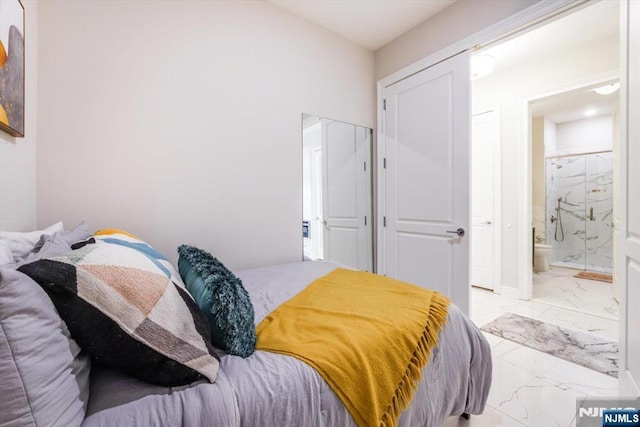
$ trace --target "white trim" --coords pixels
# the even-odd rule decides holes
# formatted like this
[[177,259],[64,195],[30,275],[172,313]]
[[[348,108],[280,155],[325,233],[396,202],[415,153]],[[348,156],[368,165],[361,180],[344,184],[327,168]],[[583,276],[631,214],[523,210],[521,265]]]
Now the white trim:
[[522,289],[520,288],[508,287],[506,286],[501,288],[501,290],[500,295],[511,298],[520,299],[527,299]]
[[537,3],[443,49],[377,81],[377,162],[376,167],[377,173],[377,190],[378,194],[376,215],[377,221],[376,228],[377,232],[376,245],[377,256],[375,271],[379,274],[385,275],[384,263],[385,252],[384,229],[383,225],[385,192],[383,160],[386,154],[385,128],[383,104],[385,96],[385,88],[399,81],[473,47],[486,44],[524,29],[542,21],[548,24],[552,14],[557,14],[585,3],[588,0],[542,0]]
[[383,160],[386,155],[385,128],[385,114],[383,109],[384,93],[384,89],[379,81],[377,87],[377,120],[376,159],[377,199],[375,216],[376,220],[376,261],[375,270],[377,274],[386,275],[385,266],[386,247],[383,223],[383,217],[386,215],[384,202],[386,198],[385,177],[386,171],[383,167]]
[[[636,191],[638,184],[630,185],[629,169],[640,167],[640,159],[637,155],[632,157],[629,149],[633,143],[638,148],[640,131],[634,117],[629,114],[637,114],[640,110],[640,102],[637,92],[631,93],[640,89],[640,80],[638,76],[640,69],[640,56],[636,48],[640,42],[640,3],[634,0],[622,0],[620,20],[621,28],[621,47],[620,52],[621,66],[620,110],[619,114],[620,167],[619,173],[614,173],[614,180],[618,179],[620,183],[619,191],[622,196],[617,204],[620,208],[619,216],[620,224],[619,234],[620,238],[616,245],[617,253],[614,270],[620,283],[620,302],[619,391],[621,396],[640,396],[640,378],[632,372],[629,366],[632,362],[637,370],[638,356],[638,332],[635,324],[629,322],[637,321],[638,295],[629,293],[631,286],[637,287],[639,283],[631,283],[628,273],[631,265],[640,264],[640,236],[629,229],[629,215],[637,215],[630,203],[629,191]],[[629,297],[636,297],[632,301]]]
[[533,243],[531,234],[532,214],[532,170],[531,163],[533,147],[531,129],[531,103],[542,99],[604,83],[620,78],[620,70],[613,70],[573,81],[571,83],[555,86],[523,97],[521,101],[521,140],[526,142],[526,150],[521,150],[519,174],[520,190],[519,194],[524,194],[524,198],[519,201],[519,212],[517,224],[520,230],[519,241],[518,273],[520,293],[524,299],[530,300],[532,296],[532,269],[531,264]]

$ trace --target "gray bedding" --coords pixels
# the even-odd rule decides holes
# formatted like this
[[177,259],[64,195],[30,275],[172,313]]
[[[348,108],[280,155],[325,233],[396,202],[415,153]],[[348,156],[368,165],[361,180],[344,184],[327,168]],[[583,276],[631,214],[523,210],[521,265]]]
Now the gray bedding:
[[[222,354],[219,377],[215,384],[202,383],[180,388],[167,388],[149,385],[107,370],[93,369],[88,417],[82,425],[91,426],[250,426],[351,426],[355,423],[340,401],[320,376],[309,366],[293,357],[258,351],[247,359]],[[492,365],[489,345],[478,329],[453,304],[449,309],[447,323],[440,334],[438,347],[433,350],[428,364],[423,371],[423,378],[410,406],[400,417],[399,426],[439,426],[446,417],[464,413],[478,414],[483,410],[490,386]],[[249,293],[254,306],[256,325],[275,308],[298,293],[312,281],[334,269],[337,265],[326,262],[305,262],[241,271],[236,273]]]

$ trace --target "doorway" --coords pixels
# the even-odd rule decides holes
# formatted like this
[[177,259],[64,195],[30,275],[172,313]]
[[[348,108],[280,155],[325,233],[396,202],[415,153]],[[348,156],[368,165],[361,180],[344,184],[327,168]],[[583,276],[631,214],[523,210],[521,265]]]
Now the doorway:
[[[531,143],[530,103],[562,92],[573,91],[617,78],[619,66],[619,2],[599,2],[581,8],[557,20],[501,43],[488,46],[475,52],[471,62],[481,62],[486,70],[471,73],[479,76],[472,81],[472,110],[474,114],[493,109],[499,109],[501,159],[497,168],[501,173],[501,180],[494,187],[494,195],[499,194],[500,236],[501,251],[495,263],[497,281],[494,290],[505,296],[529,300],[532,295],[533,267],[536,237],[542,235],[541,243],[548,243],[546,234],[538,227],[533,231],[537,215],[533,208],[533,172],[530,159],[536,154]],[[544,200],[541,211],[543,215],[549,211]],[[590,28],[588,34],[579,28]],[[472,253],[482,252],[473,248]]]
[[532,213],[535,232],[534,260],[532,282],[532,300],[614,321],[618,320],[619,309],[612,286],[614,225],[615,215],[613,203],[614,185],[613,176],[615,139],[618,132],[617,119],[619,101],[617,80],[596,79],[587,85],[530,102],[532,138]]

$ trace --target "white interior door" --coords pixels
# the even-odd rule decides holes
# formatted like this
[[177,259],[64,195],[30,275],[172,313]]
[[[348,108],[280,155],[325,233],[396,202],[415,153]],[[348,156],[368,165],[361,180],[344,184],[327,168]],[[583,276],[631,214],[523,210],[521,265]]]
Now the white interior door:
[[324,259],[333,261],[349,267],[372,272],[371,195],[371,184],[369,164],[371,135],[368,129],[337,121],[322,119],[323,204],[324,238]]
[[[383,143],[384,155],[383,165],[384,183],[382,256],[383,264],[381,273],[438,291],[448,296],[464,313],[469,314],[469,220],[470,216],[469,171],[470,156],[469,145],[470,127],[469,54],[464,52],[385,88],[384,139]],[[459,229],[463,235],[455,234]]]
[[471,144],[471,209],[472,227],[471,252],[471,284],[477,286],[493,290],[495,281],[495,234],[494,229],[495,219],[494,210],[495,196],[495,172],[494,163],[497,138],[497,114],[493,110],[473,115],[472,119]]
[[621,396],[640,396],[640,309],[640,234],[640,47],[640,1],[628,0],[621,3],[622,25],[621,39],[623,50],[628,55],[623,55],[622,62],[621,120],[620,157],[620,231],[617,249],[616,275],[619,280],[621,293],[620,316],[621,331],[620,336],[620,363],[619,386]]

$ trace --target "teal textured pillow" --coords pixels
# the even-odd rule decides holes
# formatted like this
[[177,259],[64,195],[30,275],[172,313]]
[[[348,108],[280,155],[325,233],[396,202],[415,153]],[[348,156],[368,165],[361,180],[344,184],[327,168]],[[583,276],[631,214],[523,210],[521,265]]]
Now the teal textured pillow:
[[212,343],[230,354],[245,357],[249,356],[255,351],[256,337],[254,319],[254,310],[248,294],[244,288],[241,281],[216,258],[206,251],[189,245],[180,245],[178,249],[179,258],[178,263],[179,273],[198,306],[207,315],[211,328]]

